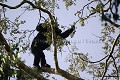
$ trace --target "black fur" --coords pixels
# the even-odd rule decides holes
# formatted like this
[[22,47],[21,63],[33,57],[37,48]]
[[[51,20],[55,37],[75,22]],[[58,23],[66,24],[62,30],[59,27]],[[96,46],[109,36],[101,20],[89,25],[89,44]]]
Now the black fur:
[[[46,33],[51,31],[51,28],[48,26],[44,25],[44,23],[42,23],[40,24],[36,27],[36,29],[39,33],[37,35],[33,40],[31,47],[31,50],[34,56],[34,64],[32,65],[37,66],[39,66],[39,62],[41,61],[41,67],[49,67],[51,66],[47,64],[46,61],[45,56],[43,52],[43,50],[44,50],[50,46],[51,42],[50,43],[45,41],[47,41],[47,38],[45,34]],[[58,35],[62,38],[64,39],[68,37],[70,34],[71,33],[73,32],[75,26],[71,26],[73,27],[69,29],[62,33],[62,31],[58,28],[55,29],[56,35]],[[51,39],[51,37],[53,35],[49,35]],[[49,40],[51,40],[50,38]]]

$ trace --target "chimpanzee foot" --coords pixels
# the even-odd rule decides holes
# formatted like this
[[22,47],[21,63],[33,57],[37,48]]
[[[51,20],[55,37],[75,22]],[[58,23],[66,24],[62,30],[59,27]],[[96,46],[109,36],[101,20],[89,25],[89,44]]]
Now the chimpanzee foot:
[[48,64],[43,64],[45,65],[41,65],[41,67],[46,67],[50,68],[52,67]]
[[33,66],[33,70],[40,70],[40,66]]

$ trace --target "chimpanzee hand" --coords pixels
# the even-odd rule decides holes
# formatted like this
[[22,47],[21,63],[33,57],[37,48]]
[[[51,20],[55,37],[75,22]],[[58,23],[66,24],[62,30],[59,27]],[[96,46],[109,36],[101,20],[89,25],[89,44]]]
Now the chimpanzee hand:
[[71,25],[71,30],[72,28],[74,32],[75,29],[75,25]]
[[76,31],[75,30],[75,25],[71,25],[71,29],[73,30],[71,34],[70,33],[71,39],[73,37]]

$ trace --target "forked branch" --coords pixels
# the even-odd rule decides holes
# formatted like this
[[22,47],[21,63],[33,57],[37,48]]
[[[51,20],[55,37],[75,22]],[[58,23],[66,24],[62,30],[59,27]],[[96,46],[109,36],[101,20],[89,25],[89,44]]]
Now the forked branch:
[[107,71],[108,67],[108,63],[109,59],[113,57],[113,53],[115,46],[117,42],[120,37],[120,33],[119,33],[114,42],[110,53],[106,61],[106,63],[102,77],[102,80],[103,80],[104,77]]

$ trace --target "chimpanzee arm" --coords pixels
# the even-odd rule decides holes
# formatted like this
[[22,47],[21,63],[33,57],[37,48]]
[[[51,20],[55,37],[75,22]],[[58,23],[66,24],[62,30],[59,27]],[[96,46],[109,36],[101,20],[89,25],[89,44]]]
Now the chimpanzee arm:
[[62,33],[57,33],[57,35],[61,36],[64,40],[66,38],[74,31],[75,27],[76,26],[72,26],[71,28]]
[[71,29],[69,29],[62,33],[61,34],[60,36],[64,39],[68,37],[73,31],[72,27]]

